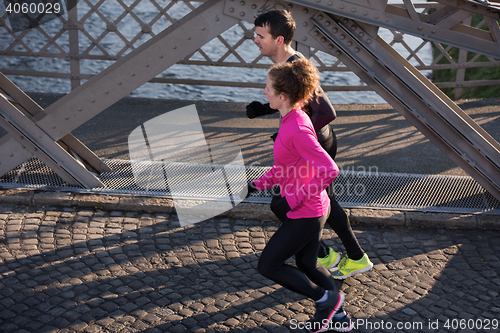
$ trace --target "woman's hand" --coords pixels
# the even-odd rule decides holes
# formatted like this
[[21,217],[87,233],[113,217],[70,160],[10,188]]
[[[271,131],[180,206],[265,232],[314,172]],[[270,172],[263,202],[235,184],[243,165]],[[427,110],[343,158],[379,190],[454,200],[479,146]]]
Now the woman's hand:
[[286,215],[291,209],[286,199],[286,197],[283,197],[271,203],[271,209],[276,216],[286,216]]

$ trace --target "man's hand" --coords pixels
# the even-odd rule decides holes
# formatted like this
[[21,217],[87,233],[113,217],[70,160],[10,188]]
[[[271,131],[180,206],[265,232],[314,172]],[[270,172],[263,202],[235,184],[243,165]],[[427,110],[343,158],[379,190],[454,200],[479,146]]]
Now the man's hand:
[[268,103],[264,104],[261,103],[257,101],[253,101],[253,102],[246,106],[246,111],[248,118],[253,119],[253,118],[262,116],[275,113],[279,111],[271,108]]
[[260,116],[264,114],[264,108],[263,104],[257,101],[253,101],[253,102],[246,106],[246,113],[248,118],[252,119],[256,117]]

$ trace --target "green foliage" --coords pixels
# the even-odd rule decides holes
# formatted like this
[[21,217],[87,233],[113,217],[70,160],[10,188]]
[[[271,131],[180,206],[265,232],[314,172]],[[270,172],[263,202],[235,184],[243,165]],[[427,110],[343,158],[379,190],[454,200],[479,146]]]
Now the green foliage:
[[[465,73],[464,81],[489,80],[496,80],[500,79],[500,67],[479,67],[475,68],[466,68]],[[480,86],[478,87],[467,87],[463,88],[462,97],[464,99],[500,97],[500,86]],[[445,82],[452,82],[456,81],[457,69],[447,69],[443,70],[433,70],[434,83]],[[455,48],[451,48],[448,53],[453,60],[458,62],[459,53],[459,49]],[[482,19],[481,15],[474,14],[472,18],[472,26],[475,26],[480,23]],[[442,88],[443,92],[453,99],[454,97],[454,88]],[[488,62],[488,58],[481,55],[474,62]],[[439,50],[435,47],[433,47],[433,56],[435,60],[440,54]],[[469,61],[477,55],[472,52],[467,52],[467,61]],[[438,61],[438,64],[449,64],[449,61],[444,57]],[[487,24],[483,24],[480,28],[484,30],[489,30]],[[441,45],[446,49],[447,45]]]

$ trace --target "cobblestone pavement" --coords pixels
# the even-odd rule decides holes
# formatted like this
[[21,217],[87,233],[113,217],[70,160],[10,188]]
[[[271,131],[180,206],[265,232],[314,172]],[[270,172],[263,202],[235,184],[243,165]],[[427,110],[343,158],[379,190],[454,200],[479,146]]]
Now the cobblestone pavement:
[[[180,226],[175,215],[169,214],[47,207],[34,208],[20,205],[1,204],[0,209],[0,332],[279,332],[300,331],[299,323],[308,319],[314,310],[312,301],[278,286],[258,273],[256,267],[259,255],[277,226],[275,222],[238,219],[216,218],[185,228]],[[358,332],[497,332],[500,318],[500,232],[489,230],[461,230],[363,225],[353,225],[357,238],[376,266],[370,271],[338,282],[338,286],[346,295],[345,309],[354,317]],[[336,249],[343,250],[340,242],[330,229],[326,229],[325,236]]]

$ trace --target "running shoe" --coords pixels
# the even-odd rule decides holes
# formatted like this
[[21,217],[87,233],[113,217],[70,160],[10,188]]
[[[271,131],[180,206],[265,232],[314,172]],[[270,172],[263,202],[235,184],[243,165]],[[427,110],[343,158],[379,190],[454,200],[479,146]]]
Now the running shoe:
[[306,327],[313,333],[324,332],[329,330],[333,320],[335,314],[341,307],[344,301],[344,296],[342,293],[331,290],[327,290],[328,296],[326,301],[320,303],[316,303],[316,312],[312,320],[308,322]]
[[318,260],[321,265],[328,269],[333,267],[337,265],[339,263],[340,259],[340,255],[330,247],[329,246],[329,251],[328,255],[323,258],[318,257]]
[[353,260],[347,257],[347,255],[341,260],[337,267],[332,270],[331,272],[333,279],[346,279],[352,275],[368,271],[373,267],[373,263],[369,259],[366,252],[361,259],[357,260]]
[[342,332],[349,332],[353,330],[354,328],[354,323],[349,316],[345,311],[343,311],[336,314],[335,314],[331,323],[328,328],[333,331]]

